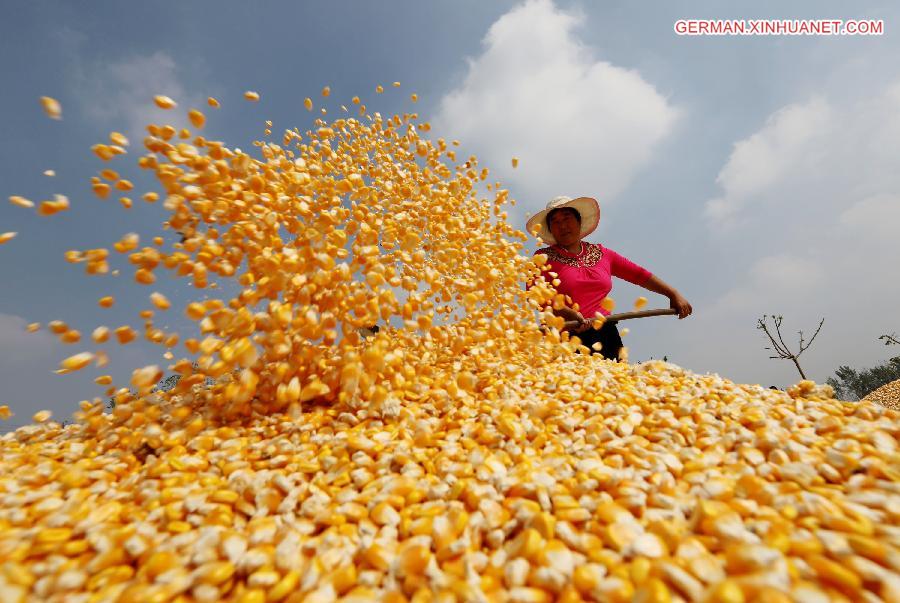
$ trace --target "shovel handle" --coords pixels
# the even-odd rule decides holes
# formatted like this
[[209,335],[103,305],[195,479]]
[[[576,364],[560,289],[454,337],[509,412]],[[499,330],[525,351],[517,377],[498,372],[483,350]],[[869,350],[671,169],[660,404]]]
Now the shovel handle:
[[[677,310],[669,308],[667,309],[657,309],[641,311],[637,311],[614,314],[605,317],[604,323],[615,323],[624,320],[656,316],[669,315],[677,315]],[[576,321],[566,321],[564,324],[564,329],[568,329],[576,327],[580,324]]]

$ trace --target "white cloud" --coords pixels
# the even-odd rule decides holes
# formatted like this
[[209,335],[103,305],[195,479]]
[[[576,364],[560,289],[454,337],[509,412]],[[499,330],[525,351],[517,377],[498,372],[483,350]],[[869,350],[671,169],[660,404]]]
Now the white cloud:
[[[111,128],[123,128],[130,137],[139,140],[146,136],[145,126],[150,123],[170,124],[178,128],[189,126],[185,115],[189,106],[200,106],[200,98],[193,92],[188,92],[180,80],[178,67],[174,59],[165,52],[158,51],[149,55],[137,55],[114,60],[107,60],[77,64],[75,82],[76,94],[86,114],[97,121]],[[157,95],[167,95],[180,104],[176,110],[161,110],[154,104],[153,99]]]
[[839,216],[839,223],[862,236],[868,237],[883,237],[896,240],[900,237],[900,190],[896,193],[882,193],[867,198],[851,206]]
[[735,216],[753,202],[763,200],[766,193],[783,180],[792,176],[805,163],[814,163],[818,156],[817,149],[828,142],[830,122],[834,118],[832,109],[822,98],[816,98],[807,103],[790,105],[773,114],[762,129],[748,138],[737,143],[728,161],[718,175],[717,182],[724,190],[724,195],[708,202],[706,206],[706,215],[716,227],[732,226]]
[[40,331],[30,334],[26,329],[28,322],[20,316],[0,313],[0,340],[3,348],[10,351],[0,355],[0,370],[4,367],[21,366],[39,356],[46,356],[51,352],[55,344],[54,340],[50,334],[45,331]]
[[772,219],[789,214],[792,219],[807,216],[818,222],[826,216],[842,212],[866,198],[900,191],[900,171],[896,167],[896,159],[900,154],[900,82],[895,82],[854,100],[837,100],[817,95],[807,102],[788,105],[772,114],[758,132],[735,144],[733,152],[716,179],[723,193],[707,203],[705,212],[711,228],[731,232],[734,226],[751,224],[755,214]]
[[729,290],[715,301],[707,310],[708,314],[726,319],[734,319],[739,315],[757,318],[765,314],[776,312],[788,315],[792,312],[805,312],[809,307],[809,294],[820,286],[827,283],[827,271],[813,259],[788,253],[763,257],[753,262],[746,272],[747,276],[741,279]]
[[[886,352],[876,336],[900,327],[896,310],[900,305],[900,280],[892,276],[900,262],[900,173],[895,166],[900,152],[900,85],[893,84],[861,91],[857,99],[845,99],[836,94],[816,97],[807,103],[790,105],[772,114],[759,131],[738,143],[717,177],[724,193],[706,206],[712,242],[733,256],[732,281],[699,318],[704,330],[729,343],[719,347],[691,349],[688,365],[715,366],[724,374],[737,378],[746,373],[745,363],[759,364],[761,335],[746,328],[762,314],[784,314],[786,332],[796,345],[796,330],[803,329],[807,338],[823,316],[826,320],[820,336],[802,359],[805,371],[821,382],[843,363],[865,368],[884,361]],[[789,363],[770,363],[771,381],[783,384],[798,377]]]
[[[528,196],[522,200],[526,210],[542,209],[552,195],[594,195],[603,200],[613,198],[628,185],[678,119],[679,111],[637,72],[596,59],[574,32],[583,20],[582,16],[558,10],[550,0],[529,0],[498,19],[490,28],[483,41],[483,54],[469,61],[468,72],[462,85],[443,97],[435,123],[437,133],[450,133],[508,183]],[[509,160],[516,155],[520,160],[519,170],[512,170]]]

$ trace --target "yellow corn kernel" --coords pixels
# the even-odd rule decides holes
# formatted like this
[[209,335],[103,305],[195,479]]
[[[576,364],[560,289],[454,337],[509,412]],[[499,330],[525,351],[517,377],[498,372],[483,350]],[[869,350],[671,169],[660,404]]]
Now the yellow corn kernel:
[[72,530],[68,528],[46,528],[38,532],[35,538],[35,542],[40,544],[55,543],[53,544],[65,542],[70,539],[72,534]]
[[188,113],[188,117],[192,125],[196,128],[200,129],[204,127],[205,123],[205,117],[203,113],[196,109],[191,109]]
[[161,310],[168,310],[171,306],[171,302],[162,293],[154,292],[150,294],[150,299],[154,306]]
[[594,591],[600,583],[606,573],[606,568],[599,564],[595,563],[587,563],[576,567],[573,576],[573,583],[579,592],[586,595]]
[[332,585],[337,593],[340,595],[347,593],[356,583],[357,579],[357,571],[354,565],[350,564],[343,566],[332,573],[330,577]]
[[543,540],[539,532],[533,528],[525,528],[516,538],[511,544],[509,552],[511,557],[523,557],[529,560],[536,560],[540,552],[543,545]]
[[71,356],[63,360],[60,364],[60,368],[65,371],[75,371],[83,369],[93,361],[95,357],[93,353],[87,352],[83,352]]
[[726,579],[715,585],[710,592],[708,600],[712,603],[744,603],[746,599],[743,591],[737,582],[732,579]]
[[20,196],[14,195],[9,197],[9,202],[14,205],[20,207],[24,208],[29,209],[34,207],[34,202]]
[[52,119],[59,120],[61,119],[62,111],[61,104],[54,98],[46,96],[40,97],[40,102],[46,115]]
[[233,504],[235,502],[239,499],[239,495],[237,492],[229,490],[219,490],[211,494],[209,499],[213,502],[229,504]]
[[77,556],[82,554],[89,550],[90,544],[86,539],[79,539],[77,540],[72,540],[65,543],[61,549],[61,553],[67,556]]
[[159,575],[179,565],[179,561],[175,554],[169,551],[160,551],[151,554],[146,563],[141,567],[141,571],[147,574],[151,579],[155,579]]
[[18,234],[15,232],[6,232],[4,233],[0,233],[0,244],[6,243],[13,239]]
[[846,537],[848,542],[856,553],[883,564],[887,559],[889,552],[884,543],[873,537],[857,534],[847,534]]
[[431,557],[431,553],[426,547],[419,545],[413,545],[404,549],[400,555],[399,566],[402,574],[407,575],[412,574],[417,575],[422,573],[427,565]]
[[124,345],[132,341],[136,338],[137,334],[132,328],[126,325],[115,329],[114,333],[119,343]]
[[248,589],[242,593],[239,597],[236,598],[236,603],[265,603],[266,599],[266,592],[261,589]]
[[268,601],[280,601],[295,591],[300,580],[300,575],[296,570],[292,570],[287,573],[273,586],[268,590],[267,597]]
[[853,593],[858,592],[862,585],[861,578],[843,565],[837,562],[831,560],[821,555],[812,555],[806,559],[811,568],[813,568],[822,580],[838,587],[846,592]]
[[160,95],[154,96],[154,102],[159,108],[164,109],[171,109],[177,106],[176,102],[168,96]]

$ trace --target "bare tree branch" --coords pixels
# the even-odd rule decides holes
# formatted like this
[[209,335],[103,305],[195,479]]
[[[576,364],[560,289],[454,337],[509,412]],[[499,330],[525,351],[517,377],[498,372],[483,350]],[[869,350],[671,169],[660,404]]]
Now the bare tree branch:
[[877,339],[885,341],[885,345],[900,345],[900,339],[894,332],[889,335],[885,334],[881,336]]
[[798,358],[805,350],[809,348],[820,331],[824,322],[824,317],[820,322],[812,338],[808,341],[804,341],[803,330],[799,331],[799,350],[796,354],[792,352],[783,339],[780,329],[783,320],[783,316],[770,315],[774,324],[775,336],[769,329],[768,320],[769,316],[763,314],[763,318],[758,319],[757,329],[763,330],[766,335],[772,344],[772,348],[766,347],[764,349],[773,349],[778,354],[768,357],[771,359],[786,359],[792,361],[800,374],[802,379],[807,379],[799,363]]
[[818,334],[824,322],[824,317],[820,322],[818,326],[816,331],[813,336],[809,341],[806,346],[803,346],[802,330],[800,332],[801,339],[800,344],[800,352],[796,355],[798,356],[810,346]]

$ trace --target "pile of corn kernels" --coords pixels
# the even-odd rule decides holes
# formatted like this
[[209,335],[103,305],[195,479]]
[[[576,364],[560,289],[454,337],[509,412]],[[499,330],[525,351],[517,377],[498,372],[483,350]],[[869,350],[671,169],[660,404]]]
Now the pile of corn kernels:
[[874,390],[865,396],[864,400],[876,402],[894,410],[900,410],[900,379],[885,384]]
[[[472,156],[458,163],[453,145],[418,136],[430,128],[414,114],[384,118],[354,101],[360,116],[320,121],[312,132],[286,131],[280,142],[259,141],[257,158],[186,130],[151,124],[138,165],[155,173],[162,191],[142,195],[169,210],[163,232],[145,247],[130,233],[111,246],[133,266],[133,279],[149,291],[142,328],[96,326],[91,335],[96,347],[74,354],[59,367],[63,373],[106,364],[111,345],[126,345],[140,335],[161,347],[180,381],[168,392],[154,390],[164,368],[149,366],[135,370],[130,383],[116,385],[108,374],[96,379],[117,404],[107,413],[100,397],[82,403],[77,423],[64,427],[38,412],[35,423],[0,438],[0,601],[434,601],[900,601],[900,414],[875,404],[834,401],[830,389],[804,380],[784,393],[735,383],[656,361],[631,366],[588,355],[559,330],[561,320],[539,310],[564,304],[542,273],[542,256],[527,258],[525,235],[507,224],[504,206],[513,203]],[[156,314],[175,311],[164,292],[164,272],[206,291],[183,309],[200,334],[184,339],[155,325]],[[127,154],[128,141],[120,134],[93,149],[106,166],[92,182],[99,198],[134,188],[113,166]],[[65,258],[101,280],[118,264],[109,249],[72,250]],[[82,340],[77,330],[56,320],[48,327],[70,346]],[[196,130],[203,128],[204,114],[193,108],[188,115]],[[359,332],[376,323],[390,326],[363,340]],[[158,96],[158,106],[175,110],[174,100]],[[189,353],[174,361],[179,345]]]

